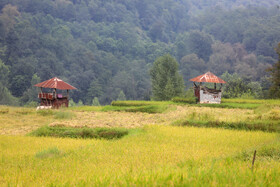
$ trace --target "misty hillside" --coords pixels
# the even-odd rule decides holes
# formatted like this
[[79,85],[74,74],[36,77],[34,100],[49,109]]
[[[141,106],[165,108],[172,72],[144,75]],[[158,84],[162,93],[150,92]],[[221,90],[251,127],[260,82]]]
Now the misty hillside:
[[[184,77],[186,88],[190,86],[189,79],[200,74],[210,71],[220,76],[228,72],[228,77],[235,73],[247,83],[253,83],[258,92],[267,90],[268,85],[266,69],[276,62],[278,57],[274,49],[280,40],[280,19],[279,0],[262,1],[258,0],[234,0],[230,1],[222,0],[164,0],[160,1],[152,0],[111,0],[107,1],[95,0],[1,0],[0,5],[0,104],[27,104],[37,99],[36,90],[32,85],[56,76],[78,88],[78,90],[70,93],[75,102],[81,101],[85,104],[91,104],[94,97],[98,98],[101,104],[106,104],[117,99],[120,94],[124,93],[126,99],[135,100],[149,100],[151,96],[149,71],[155,59],[167,53],[175,57],[179,64],[181,73]],[[265,97],[265,94],[259,94],[258,97]]]

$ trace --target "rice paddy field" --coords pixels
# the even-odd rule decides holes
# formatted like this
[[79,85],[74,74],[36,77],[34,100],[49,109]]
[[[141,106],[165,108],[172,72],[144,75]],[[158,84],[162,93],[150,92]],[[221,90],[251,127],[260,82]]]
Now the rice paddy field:
[[[167,102],[127,101],[114,102],[109,106],[94,107],[90,106],[73,107],[66,109],[37,111],[33,108],[0,106],[0,186],[280,186],[280,100],[223,100],[222,105],[203,105]],[[256,155],[254,165],[252,165],[253,156],[256,149]]]

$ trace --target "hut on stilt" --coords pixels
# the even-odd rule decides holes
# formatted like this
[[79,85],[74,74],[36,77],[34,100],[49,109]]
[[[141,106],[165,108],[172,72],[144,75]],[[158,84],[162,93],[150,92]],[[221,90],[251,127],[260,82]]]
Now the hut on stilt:
[[[52,108],[68,107],[69,101],[69,90],[71,90],[76,89],[76,88],[67,83],[60,79],[56,77],[53,78],[37,84],[33,86],[40,87],[40,92],[38,93],[38,97],[40,100],[40,106],[52,106]],[[52,90],[52,92],[43,92],[43,88],[53,89]],[[64,93],[58,93],[58,90],[66,90],[66,94]]]
[[[198,98],[198,102],[201,103],[214,103],[219,104],[221,103],[222,91],[222,84],[225,84],[226,82],[212,73],[210,72],[208,72],[204,74],[194,78],[190,79],[190,81],[192,81],[194,85],[194,96]],[[202,85],[203,82],[210,83],[214,83],[214,89],[212,89]],[[218,84],[220,84],[220,88],[218,90],[217,85]],[[198,86],[196,83],[197,81],[199,84]]]

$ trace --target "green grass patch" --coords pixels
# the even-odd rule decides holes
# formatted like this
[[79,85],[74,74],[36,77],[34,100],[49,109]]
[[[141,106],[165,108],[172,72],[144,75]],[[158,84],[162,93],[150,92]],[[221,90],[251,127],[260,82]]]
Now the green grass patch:
[[178,103],[182,103],[193,104],[197,103],[197,98],[195,97],[183,98],[185,97],[174,97],[173,99],[172,97],[172,102]]
[[264,146],[256,147],[253,149],[245,150],[241,152],[241,153],[236,156],[237,159],[240,159],[244,161],[252,160],[255,149],[256,151],[257,160],[263,159],[268,160],[276,160],[276,161],[280,160],[280,141],[276,141],[275,143],[274,141],[272,145],[272,143],[263,145]]
[[54,118],[57,119],[71,119],[75,117],[75,114],[71,112],[67,111],[56,111],[54,114]]
[[86,127],[78,128],[73,127],[57,126],[49,127],[51,126],[44,126],[34,131],[29,134],[31,136],[55,137],[70,138],[81,138],[85,139],[90,138],[107,139],[109,140],[114,139],[118,139],[128,134],[128,130],[127,129],[113,128],[90,128]]
[[236,98],[228,99],[222,98],[222,103],[244,103],[259,104],[265,104],[280,105],[280,99],[273,99],[275,100],[270,99],[264,100],[266,99],[244,99]]
[[133,107],[133,106],[135,107],[140,106],[155,105],[161,105],[172,104],[172,102],[168,101],[137,101],[129,100],[127,101],[114,101],[110,104],[113,106],[129,106]]
[[202,127],[221,128],[230,129],[247,130],[251,130],[258,131],[256,130],[267,132],[280,132],[280,127],[279,122],[265,121],[251,121],[233,122],[215,121],[211,121],[211,118],[206,121],[207,116],[203,116],[200,120],[191,120],[193,119],[185,120],[179,120],[173,123],[172,124],[172,125],[179,126],[189,126]]
[[[126,105],[125,103],[124,105],[120,104],[120,106],[113,104],[115,105],[108,105],[100,107],[90,106],[74,107],[69,110],[78,111],[88,111],[86,112],[92,111],[96,111],[107,112],[111,111],[128,112],[135,112],[152,113],[162,113],[169,109],[170,108],[169,105],[164,104],[158,105],[153,105],[149,104],[145,105],[135,105],[135,106],[128,104]],[[154,103],[153,101],[152,103]]]
[[51,148],[50,148],[46,150],[41,151],[36,153],[35,157],[38,158],[42,159],[49,158],[54,158],[59,157],[64,155],[57,147],[53,147]]
[[54,114],[54,110],[50,109],[45,109],[47,110],[38,110],[37,113],[38,115],[45,116],[50,116]]
[[220,104],[197,104],[196,106],[204,107],[219,108],[231,108],[235,109],[233,108],[244,109],[254,109],[258,108],[261,104],[255,103],[222,103]]
[[126,112],[136,112],[151,113],[162,113],[168,109],[170,107],[166,105],[151,105],[149,106],[144,106],[129,108],[125,109]]
[[70,107],[66,110],[79,111],[91,112],[98,111],[102,111],[102,109],[106,106],[90,106],[84,105],[86,106],[78,106]]
[[167,110],[172,103],[173,102],[166,101],[160,102],[162,101],[113,101],[111,105],[101,106],[83,106],[73,107],[69,108],[69,110],[78,111],[88,111],[86,112],[95,111],[107,112],[112,111],[135,112],[154,113],[161,113]]
[[39,110],[36,112],[38,115],[45,116],[52,116],[56,119],[71,119],[77,116],[72,112],[65,109],[66,110],[58,110],[48,109],[46,110]]
[[166,101],[113,101],[111,105],[112,106],[106,106],[101,110],[104,111],[117,111],[134,112],[153,113],[162,113],[168,109],[170,104],[172,104],[172,102]]

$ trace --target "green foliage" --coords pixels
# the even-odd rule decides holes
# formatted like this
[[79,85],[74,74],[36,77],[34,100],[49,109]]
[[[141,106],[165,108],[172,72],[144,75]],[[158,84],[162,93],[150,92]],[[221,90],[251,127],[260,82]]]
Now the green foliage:
[[123,91],[121,90],[118,96],[117,100],[120,101],[125,101],[126,99],[126,97]]
[[188,80],[190,79],[197,76],[205,73],[207,67],[205,61],[197,56],[197,54],[193,53],[182,57],[180,61],[180,69],[184,79],[185,84],[187,85],[191,85],[191,82]]
[[94,99],[92,101],[92,106],[100,106],[99,100],[98,97],[94,97]]
[[278,62],[274,64],[272,68],[269,69],[271,77],[272,84],[269,91],[270,91],[270,94],[272,98],[280,98],[280,43],[279,43],[277,48],[276,51],[279,56],[278,61]]
[[77,102],[75,106],[83,106],[84,105],[82,100],[79,100],[78,103]]
[[24,107],[30,107],[34,108],[38,106],[38,102],[32,101],[30,102],[25,104]]
[[[108,104],[117,99],[121,89],[128,100],[149,100],[151,96],[151,83],[149,75],[150,64],[159,57],[170,52],[180,63],[180,70],[187,86],[189,83],[188,79],[210,70],[218,76],[229,70],[230,74],[237,73],[243,77],[248,76],[246,82],[260,82],[268,75],[264,70],[278,58],[273,49],[280,40],[280,29],[278,24],[279,12],[275,6],[279,2],[272,0],[263,2],[255,1],[227,1],[223,0],[215,1],[171,1],[167,0],[157,1],[105,1],[101,3],[97,1],[33,1],[3,0],[0,5],[1,10],[0,17],[0,103],[15,105],[19,103],[14,97],[20,98],[20,104],[24,105],[37,99],[34,84],[36,79],[44,81],[56,75],[79,89],[69,93],[75,102],[81,100],[84,104],[91,105],[93,98],[97,97],[102,105]],[[182,89],[180,85],[175,86],[178,90],[174,89],[173,84],[175,80],[166,78],[164,88],[164,94],[159,98],[153,94],[155,100],[168,100],[180,93]],[[257,90],[251,90],[253,97],[268,97],[268,93],[261,93],[258,85]],[[237,97],[247,97],[251,94],[247,92]],[[268,84],[261,83],[261,90]]]
[[94,99],[99,97],[102,96],[103,92],[102,90],[102,86],[99,82],[98,80],[95,80],[91,82],[89,87],[87,91],[87,96],[90,101],[93,101]]
[[[22,98],[21,96],[21,101],[23,104],[26,103],[30,105],[30,103],[35,103],[38,99],[38,92],[36,87],[34,87],[34,85],[40,82],[40,77],[37,76],[37,74],[34,74],[32,77],[31,81],[30,82],[31,87],[29,88],[24,92]],[[35,106],[38,104],[34,105]]]
[[211,45],[213,41],[212,40],[211,36],[202,32],[198,31],[191,31],[189,37],[189,43],[190,53],[198,54],[197,55],[197,56],[205,61],[208,61],[210,56],[212,53],[212,49]]
[[153,99],[156,100],[169,100],[173,97],[182,95],[183,93],[184,87],[183,80],[182,76],[178,73],[178,64],[174,58],[171,55],[167,54],[167,55],[160,57],[155,61],[151,70],[150,71],[151,78],[152,84]]
[[230,74],[227,72],[226,72],[220,77],[227,82],[225,85],[225,87],[223,89],[223,97],[228,98],[242,98],[246,99],[251,98],[258,98],[262,96],[262,90],[260,84],[255,82],[249,82],[249,81],[244,79],[237,74],[236,73],[232,74]]
[[69,102],[69,107],[73,107],[77,105],[76,104],[73,100],[74,99],[70,99]]
[[12,96],[8,88],[7,89],[8,84],[8,80],[9,70],[8,66],[3,63],[1,59],[0,60],[0,105],[18,105],[18,99]]
[[18,98],[14,97],[6,87],[2,87],[1,82],[0,83],[0,104],[3,105],[7,105],[18,106],[19,104]]
[[48,136],[52,137],[73,138],[85,138],[83,139],[90,138],[98,138],[111,140],[112,139],[118,139],[128,134],[128,130],[124,129],[110,128],[92,128],[84,127],[80,128],[61,126],[54,126],[50,127],[48,126],[44,126],[28,134],[31,136]]

